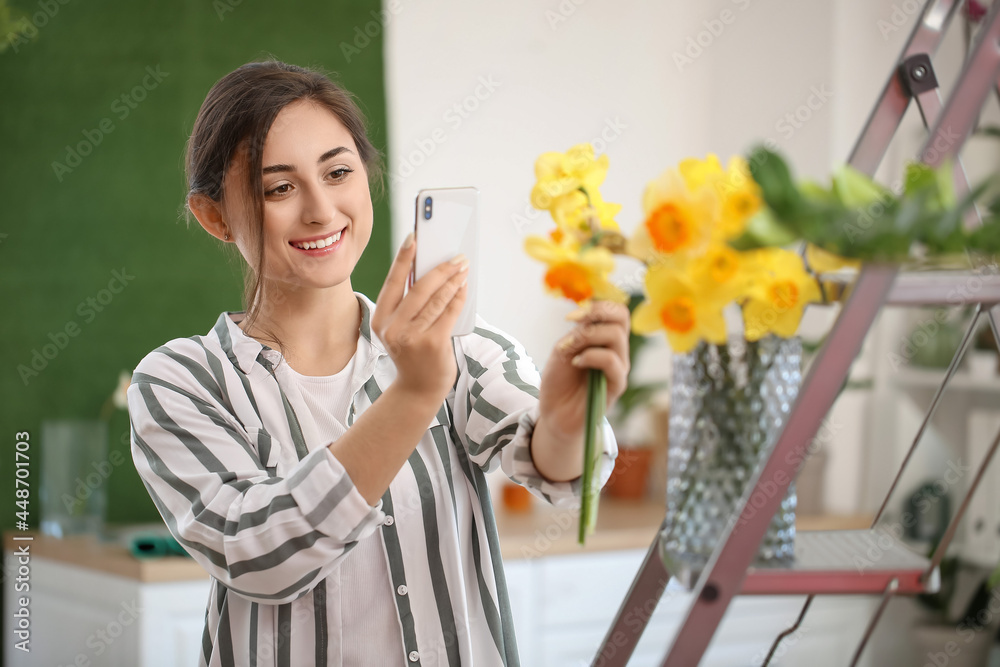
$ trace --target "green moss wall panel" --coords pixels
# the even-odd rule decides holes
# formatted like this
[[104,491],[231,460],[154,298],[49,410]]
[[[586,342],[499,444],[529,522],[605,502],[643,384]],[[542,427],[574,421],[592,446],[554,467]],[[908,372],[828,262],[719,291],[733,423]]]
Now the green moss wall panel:
[[[200,104],[214,81],[243,63],[269,56],[330,71],[356,96],[369,119],[374,144],[385,152],[385,100],[379,3],[366,0],[269,3],[215,1],[157,2],[51,0],[52,8],[32,40],[15,42],[0,57],[0,283],[3,308],[0,318],[0,426],[0,496],[9,502],[0,516],[2,529],[14,526],[14,440],[18,431],[31,432],[31,525],[39,524],[40,423],[47,418],[96,418],[123,369],[131,370],[142,356],[171,338],[207,333],[222,310],[241,310],[242,280],[237,257],[180,214],[185,192],[182,151]],[[119,411],[110,423],[109,448],[126,456],[104,484],[108,493],[108,522],[154,521],[159,517],[130,461],[127,415]],[[389,208],[384,200],[375,202],[375,225],[369,247],[354,274],[354,287],[375,299],[391,259]],[[36,375],[23,378],[17,366],[31,367],[33,353],[51,342],[49,334],[65,344]],[[40,19],[40,3],[13,0],[12,7]],[[363,49],[356,49],[357,27],[374,35]],[[119,293],[104,292],[117,273],[125,276],[112,285]],[[88,155],[69,156],[66,146],[77,147]],[[62,340],[68,324],[78,334]]]

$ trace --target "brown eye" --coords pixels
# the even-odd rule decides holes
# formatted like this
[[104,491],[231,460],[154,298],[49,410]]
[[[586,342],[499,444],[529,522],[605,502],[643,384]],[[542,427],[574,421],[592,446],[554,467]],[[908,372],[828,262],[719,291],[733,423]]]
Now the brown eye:
[[[274,188],[265,192],[265,195],[270,195],[277,194],[282,195],[287,193],[287,188],[290,188],[289,184],[282,184]],[[286,188],[285,191],[281,189]]]

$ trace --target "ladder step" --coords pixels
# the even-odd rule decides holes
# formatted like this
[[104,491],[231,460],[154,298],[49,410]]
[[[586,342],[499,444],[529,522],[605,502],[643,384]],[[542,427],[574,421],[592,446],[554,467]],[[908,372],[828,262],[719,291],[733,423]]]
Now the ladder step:
[[[945,305],[950,306],[981,303],[985,306],[1000,304],[1000,268],[986,265],[976,272],[943,270],[911,272],[899,272],[884,304],[898,306]],[[833,298],[841,298],[837,291],[848,290],[858,274],[852,271],[845,270],[832,273],[824,273],[821,277],[825,284],[840,286],[829,295]]]
[[[929,559],[912,551],[886,530],[831,530],[827,531],[799,531],[796,536],[794,563],[749,568],[740,592],[744,595],[851,594],[882,594],[893,579],[897,580],[896,596],[936,592],[940,584],[939,573],[937,569],[923,582],[923,576],[930,566]],[[699,571],[676,572],[677,580],[688,588],[701,577]]]
[[887,301],[887,305],[952,305],[981,303],[988,305],[1000,303],[1000,276],[995,267],[986,266],[978,272],[941,271],[898,274]]

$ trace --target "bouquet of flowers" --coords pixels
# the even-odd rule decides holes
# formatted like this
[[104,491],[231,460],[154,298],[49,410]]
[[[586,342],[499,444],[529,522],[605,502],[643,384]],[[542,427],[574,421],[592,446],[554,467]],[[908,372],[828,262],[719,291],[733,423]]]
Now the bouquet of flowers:
[[[828,302],[840,295],[821,274],[847,269],[856,270],[862,260],[899,262],[915,257],[945,261],[970,251],[1000,251],[1000,225],[990,223],[970,231],[961,224],[964,214],[992,183],[987,181],[958,202],[952,189],[950,163],[935,169],[916,163],[907,166],[904,190],[898,196],[846,164],[834,172],[830,185],[795,181],[780,154],[756,147],[746,159],[734,155],[724,167],[716,155],[684,159],[647,184],[642,199],[644,218],[629,239],[623,235],[615,219],[621,207],[603,200],[599,189],[609,168],[607,155],[596,157],[590,144],[577,145],[564,153],[546,152],[536,160],[531,205],[550,214],[556,226],[546,236],[532,235],[525,240],[525,252],[548,265],[543,280],[548,293],[582,304],[595,299],[628,303],[629,296],[609,279],[618,253],[645,265],[644,300],[634,309],[632,331],[641,335],[662,331],[674,353],[689,353],[707,345],[727,344],[726,310],[741,314],[744,341],[753,346],[766,338],[790,339],[795,335],[807,304]],[[596,465],[605,399],[602,373],[590,371],[579,543],[593,530],[597,510]],[[990,205],[990,222],[1000,216],[1000,199]]]

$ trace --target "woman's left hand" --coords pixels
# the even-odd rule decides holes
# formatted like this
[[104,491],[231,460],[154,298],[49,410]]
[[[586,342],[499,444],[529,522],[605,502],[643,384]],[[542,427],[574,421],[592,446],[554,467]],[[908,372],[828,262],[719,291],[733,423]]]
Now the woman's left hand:
[[577,320],[574,328],[557,343],[543,370],[539,395],[539,412],[548,432],[560,440],[571,441],[582,439],[584,429],[587,400],[587,380],[590,368],[602,370],[607,377],[607,408],[611,407],[627,387],[627,378],[630,368],[629,351],[630,314],[627,305],[608,301],[594,301],[591,306],[571,313],[567,318]]

